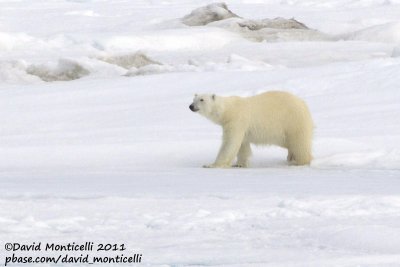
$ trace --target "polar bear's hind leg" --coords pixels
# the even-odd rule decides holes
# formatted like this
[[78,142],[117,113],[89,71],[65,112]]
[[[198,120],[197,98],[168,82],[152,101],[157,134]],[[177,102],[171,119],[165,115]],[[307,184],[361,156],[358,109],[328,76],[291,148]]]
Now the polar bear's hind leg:
[[294,162],[294,156],[292,152],[288,150],[287,161],[290,163]]
[[237,160],[236,164],[232,166],[235,167],[244,168],[248,167],[249,163],[249,157],[250,157],[252,153],[251,152],[250,142],[244,140],[242,143],[238,153]]
[[311,163],[312,157],[312,148],[311,139],[308,135],[303,133],[291,139],[289,143],[288,152],[288,160],[295,163],[297,165],[308,165]]

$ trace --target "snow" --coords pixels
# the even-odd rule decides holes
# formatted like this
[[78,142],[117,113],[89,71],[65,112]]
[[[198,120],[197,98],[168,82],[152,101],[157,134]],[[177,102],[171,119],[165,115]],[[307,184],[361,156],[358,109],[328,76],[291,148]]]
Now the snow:
[[[143,266],[292,266],[351,266],[386,267],[400,266],[400,79],[399,0],[325,0],[228,0],[226,8],[241,18],[229,18],[197,26],[184,25],[181,20],[193,11],[201,17],[210,1],[130,1],[2,0],[0,9],[5,11],[0,16],[0,177],[0,261],[11,254],[3,249],[5,242],[94,242],[125,243],[131,253],[143,253]],[[201,165],[213,162],[220,143],[221,130],[188,109],[195,93],[248,96],[276,88],[299,95],[308,103],[315,122],[314,159],[310,167],[287,166],[286,151],[276,147],[254,147],[250,169],[202,169]],[[279,17],[288,20],[292,18],[312,29],[238,29],[238,21],[264,22]],[[246,33],[261,34],[251,39]],[[211,9],[226,14],[213,5]],[[30,256],[47,256],[31,252]]]
[[400,43],[400,25],[399,21],[394,23],[389,23],[381,25],[374,26],[354,33],[352,35],[350,38],[354,40],[362,40],[378,42],[391,43]]

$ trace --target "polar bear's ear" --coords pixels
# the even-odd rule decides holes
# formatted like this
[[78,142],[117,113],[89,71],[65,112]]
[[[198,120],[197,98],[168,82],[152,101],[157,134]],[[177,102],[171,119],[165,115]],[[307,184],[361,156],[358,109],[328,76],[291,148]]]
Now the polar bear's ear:
[[214,93],[212,96],[212,100],[215,100],[216,96]]
[[199,95],[197,94],[193,95],[196,97]]

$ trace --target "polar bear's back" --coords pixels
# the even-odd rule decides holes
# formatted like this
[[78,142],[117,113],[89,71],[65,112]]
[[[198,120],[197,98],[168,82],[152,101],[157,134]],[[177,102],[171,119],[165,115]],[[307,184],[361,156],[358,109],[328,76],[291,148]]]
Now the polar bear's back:
[[262,144],[274,144],[286,147],[288,146],[287,142],[288,136],[301,135],[306,135],[308,139],[311,139],[313,126],[311,115],[307,106],[303,100],[287,92],[279,91],[271,91],[247,98],[246,97],[249,113],[249,126],[248,137],[251,142]]
[[294,116],[299,115],[310,115],[308,108],[304,101],[298,97],[290,93],[282,91],[270,91],[261,94],[250,97],[248,99],[254,110],[255,111],[264,113],[265,112],[271,115],[290,115]]

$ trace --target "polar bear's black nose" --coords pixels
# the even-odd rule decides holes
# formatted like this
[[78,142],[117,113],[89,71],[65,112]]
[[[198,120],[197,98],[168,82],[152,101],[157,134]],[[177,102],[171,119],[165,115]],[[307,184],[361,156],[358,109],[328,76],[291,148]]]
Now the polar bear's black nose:
[[189,107],[190,110],[194,112],[200,111],[199,110],[199,108],[195,107],[194,103],[193,105],[192,103]]

